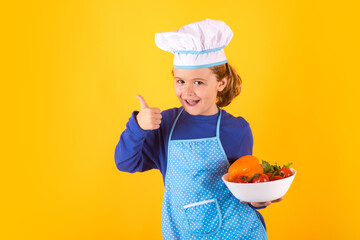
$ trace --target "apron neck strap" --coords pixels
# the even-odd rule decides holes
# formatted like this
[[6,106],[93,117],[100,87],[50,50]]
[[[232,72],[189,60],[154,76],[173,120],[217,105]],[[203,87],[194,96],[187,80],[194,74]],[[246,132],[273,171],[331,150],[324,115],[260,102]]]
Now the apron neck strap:
[[216,137],[219,138],[220,136],[220,121],[222,113],[222,108],[221,110],[219,106],[217,106],[219,110],[219,114],[217,122]]
[[[220,134],[220,122],[222,111],[218,105],[217,107],[219,110],[219,115],[217,121],[216,133],[216,137],[219,138]],[[173,131],[178,120],[180,116],[184,110],[183,106],[180,112],[176,118],[172,126],[169,137],[169,141],[170,141],[173,133]]]
[[172,126],[169,137],[169,142],[170,142],[172,135],[173,131],[178,120],[181,114],[184,110],[184,108],[182,108],[182,109],[176,118]]

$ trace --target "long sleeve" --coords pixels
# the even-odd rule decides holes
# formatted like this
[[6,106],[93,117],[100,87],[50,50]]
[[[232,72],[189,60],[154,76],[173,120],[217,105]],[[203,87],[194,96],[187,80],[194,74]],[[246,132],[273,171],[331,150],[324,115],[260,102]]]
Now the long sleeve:
[[253,137],[251,129],[249,124],[244,118],[240,117],[236,118],[229,115],[227,115],[225,119],[229,127],[223,129],[220,135],[221,139],[224,149],[229,161],[230,165],[239,158],[246,155],[252,155],[253,151]]
[[[248,131],[246,135],[244,137],[240,145],[240,149],[239,151],[243,153],[245,155],[252,155],[253,149],[253,137],[252,132],[250,126],[249,126],[247,131]],[[257,211],[256,212],[263,224],[265,228],[266,228],[264,220],[262,215]],[[256,207],[250,204],[249,205],[250,207],[256,210],[262,209],[266,208],[266,206],[262,207]]]
[[253,137],[252,132],[250,126],[247,127],[247,132],[245,136],[243,138],[240,145],[239,146],[239,152],[240,152],[244,155],[252,155],[253,151]]
[[144,130],[140,128],[136,120],[136,116],[138,113],[138,111],[134,111],[129,119],[128,123],[126,125],[126,129],[122,133],[119,141],[116,147],[114,157],[117,168],[121,171],[132,173],[137,172],[141,172],[156,168],[159,168],[159,130]]

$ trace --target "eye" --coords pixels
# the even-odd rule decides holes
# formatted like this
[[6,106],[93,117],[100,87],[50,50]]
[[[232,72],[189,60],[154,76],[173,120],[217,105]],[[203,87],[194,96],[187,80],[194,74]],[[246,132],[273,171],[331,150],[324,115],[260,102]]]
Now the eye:
[[184,82],[183,80],[177,80],[176,83],[181,84],[185,83]]
[[204,83],[201,81],[195,81],[194,84],[196,85],[200,85]]

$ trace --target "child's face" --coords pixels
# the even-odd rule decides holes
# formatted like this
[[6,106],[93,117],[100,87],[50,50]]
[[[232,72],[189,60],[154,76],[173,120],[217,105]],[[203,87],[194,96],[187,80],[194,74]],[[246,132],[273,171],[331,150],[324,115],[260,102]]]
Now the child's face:
[[216,75],[213,74],[209,68],[191,69],[181,69],[173,68],[174,76],[174,86],[176,95],[184,108],[186,112],[192,115],[213,115],[217,113],[218,109],[216,105],[216,99],[218,91],[222,91],[226,85],[226,78],[219,82],[216,79]]

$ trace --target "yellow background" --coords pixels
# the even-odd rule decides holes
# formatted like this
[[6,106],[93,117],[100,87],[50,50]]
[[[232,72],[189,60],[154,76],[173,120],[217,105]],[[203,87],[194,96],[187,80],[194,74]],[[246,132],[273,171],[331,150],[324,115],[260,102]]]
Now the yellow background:
[[132,111],[140,109],[135,94],[142,94],[150,106],[166,109],[179,106],[173,90],[171,75],[173,55],[157,48],[154,42],[154,33],[175,30],[186,24],[207,18],[223,20],[232,28],[235,36],[225,51],[229,61],[238,71],[243,80],[242,94],[226,110],[236,116],[242,116],[250,122],[254,137],[254,155],[269,162],[292,163],[298,174],[284,200],[261,211],[266,221],[269,239],[355,239],[360,237],[358,227],[359,205],[358,200],[359,182],[359,80],[359,6],[353,1],[189,1],[79,1],[14,1],[1,7],[1,142],[1,210],[0,239],[161,239],[160,223],[163,186],[160,171],[131,174],[118,171],[113,160],[115,147]]

